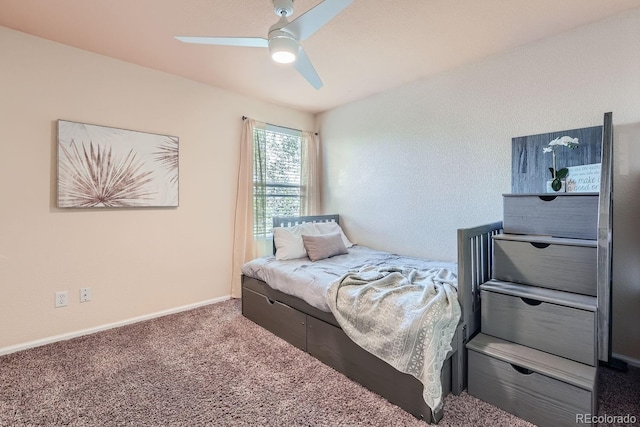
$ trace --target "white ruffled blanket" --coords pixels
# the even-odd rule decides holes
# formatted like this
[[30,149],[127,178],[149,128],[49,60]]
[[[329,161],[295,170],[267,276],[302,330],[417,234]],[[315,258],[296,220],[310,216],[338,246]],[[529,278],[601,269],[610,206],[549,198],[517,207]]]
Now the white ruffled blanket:
[[441,369],[447,354],[451,349],[451,343],[461,312],[457,297],[457,275],[447,268],[435,268],[421,271],[411,268],[364,266],[359,271],[346,273],[328,287],[328,304],[334,316],[345,332],[356,344],[390,364],[399,371],[413,375],[424,384],[423,397],[428,406],[434,411],[440,410],[442,405],[442,387],[440,379]]

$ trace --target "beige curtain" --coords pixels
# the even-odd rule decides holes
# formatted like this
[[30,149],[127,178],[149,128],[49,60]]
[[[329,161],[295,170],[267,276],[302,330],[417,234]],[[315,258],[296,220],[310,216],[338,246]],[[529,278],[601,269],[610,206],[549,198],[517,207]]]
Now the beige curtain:
[[[264,149],[265,133],[265,124],[248,118],[244,120],[241,135],[241,144],[240,161],[237,186],[237,191],[234,232],[234,241],[232,265],[232,279],[231,296],[238,299],[241,295],[241,267],[248,260],[269,254],[270,246],[262,239],[254,239],[254,233],[255,215],[265,217],[264,191],[260,191],[254,196],[254,179],[258,189],[264,190],[265,186],[264,177],[264,157],[260,152],[260,145]],[[256,202],[255,206],[259,207],[258,212],[254,212],[254,198]],[[258,155],[254,157],[254,150],[258,150]],[[257,171],[254,178],[254,169]]]
[[[272,240],[266,233],[266,223],[272,219],[266,217],[266,132],[264,124],[248,118],[244,120],[241,136],[241,147],[235,217],[231,297],[236,298],[241,297],[241,268],[244,263],[252,259],[272,254]],[[320,202],[319,159],[319,144],[317,135],[312,132],[303,131],[302,135],[301,184],[301,215],[313,215],[319,213]]]
[[302,159],[301,166],[301,215],[316,215],[320,213],[320,166],[319,139],[317,134],[309,131],[302,131],[301,155]]

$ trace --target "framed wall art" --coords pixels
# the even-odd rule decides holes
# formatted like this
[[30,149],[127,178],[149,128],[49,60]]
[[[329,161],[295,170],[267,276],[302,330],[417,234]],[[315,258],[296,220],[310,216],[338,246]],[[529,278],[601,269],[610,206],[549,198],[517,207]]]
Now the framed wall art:
[[[588,166],[598,174],[602,155],[603,126],[596,126],[583,128],[512,138],[512,180],[511,193],[537,193],[551,191],[547,188],[552,177],[549,167],[554,167],[552,156],[557,157],[556,162],[557,168],[568,168],[571,175],[573,173],[571,191],[575,192],[598,191],[599,185],[585,185],[594,179],[583,175],[578,186],[578,175],[585,174]],[[545,148],[549,147],[549,142],[567,137],[576,140],[576,149],[569,149],[562,147],[555,153],[549,153]]]
[[62,208],[123,208],[146,207],[177,207],[179,190],[179,137],[155,134],[63,120],[58,120],[57,207]]

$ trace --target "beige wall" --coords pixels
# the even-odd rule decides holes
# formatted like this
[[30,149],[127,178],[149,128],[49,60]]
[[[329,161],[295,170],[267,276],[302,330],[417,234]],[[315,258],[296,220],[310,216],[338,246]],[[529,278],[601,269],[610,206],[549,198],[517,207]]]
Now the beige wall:
[[[0,353],[59,336],[227,297],[230,293],[232,237],[241,118],[245,115],[280,125],[312,130],[315,122],[312,115],[270,105],[204,85],[30,36],[0,27],[0,127],[2,138],[0,147]],[[64,210],[55,208],[56,160],[56,119],[62,119],[178,136],[180,140],[180,206],[174,209]],[[69,307],[54,309],[54,293],[60,289],[69,291]],[[93,301],[79,304],[79,288],[92,287]]]
[[613,350],[620,355],[640,362],[640,236],[638,225],[640,190],[640,132],[633,133],[634,125],[640,121],[640,9],[624,14],[427,80],[416,82],[327,112],[317,117],[324,148],[324,210],[338,212],[350,238],[359,243],[400,253],[454,261],[456,254],[455,229],[502,219],[502,194],[510,191],[511,137],[600,125],[605,112],[612,111],[616,132],[614,237]]

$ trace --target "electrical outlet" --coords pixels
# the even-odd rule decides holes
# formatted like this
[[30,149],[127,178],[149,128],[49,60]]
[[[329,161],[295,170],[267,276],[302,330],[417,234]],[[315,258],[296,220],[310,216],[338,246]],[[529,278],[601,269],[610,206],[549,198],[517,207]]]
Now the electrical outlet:
[[86,302],[91,300],[91,288],[81,288],[80,291],[80,302]]
[[64,307],[68,305],[68,292],[66,291],[60,291],[55,293],[55,308]]

